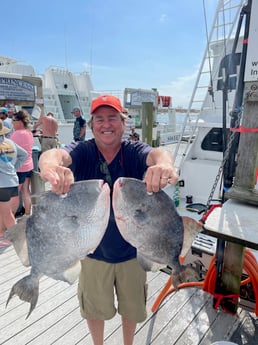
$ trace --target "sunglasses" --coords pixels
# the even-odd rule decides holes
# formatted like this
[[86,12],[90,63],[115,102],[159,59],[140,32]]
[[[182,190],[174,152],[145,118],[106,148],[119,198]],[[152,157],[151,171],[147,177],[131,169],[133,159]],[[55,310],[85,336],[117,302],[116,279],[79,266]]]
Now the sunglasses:
[[100,171],[104,176],[104,181],[108,183],[111,188],[113,184],[110,172],[108,166],[107,162],[105,161],[100,161],[99,165],[100,169]]

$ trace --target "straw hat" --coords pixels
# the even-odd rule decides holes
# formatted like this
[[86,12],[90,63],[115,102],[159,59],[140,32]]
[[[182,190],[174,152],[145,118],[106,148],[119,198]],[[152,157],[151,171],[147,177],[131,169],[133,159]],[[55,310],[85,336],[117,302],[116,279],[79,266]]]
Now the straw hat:
[[0,118],[0,135],[4,135],[10,132],[10,129],[4,126],[2,121]]

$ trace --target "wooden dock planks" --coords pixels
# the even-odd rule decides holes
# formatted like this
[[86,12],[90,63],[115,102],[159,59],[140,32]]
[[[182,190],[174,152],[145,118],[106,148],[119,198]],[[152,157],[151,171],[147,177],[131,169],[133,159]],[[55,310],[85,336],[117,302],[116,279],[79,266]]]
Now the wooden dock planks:
[[[29,309],[29,304],[21,301],[15,296],[5,309],[5,305],[12,285],[28,273],[30,269],[22,266],[11,245],[9,248],[0,251],[0,284],[1,288],[0,301],[0,345],[7,345],[48,345],[52,344],[59,345],[91,345],[92,343],[86,323],[80,316],[77,298],[77,284],[70,285],[66,283],[54,280],[44,276],[40,281],[40,291],[38,303],[35,309],[27,320],[25,319]],[[168,296],[163,302],[154,318],[151,308],[156,298],[168,279],[168,275],[162,272],[148,273],[148,299],[147,303],[148,317],[146,321],[136,326],[135,345],[145,345],[148,338],[153,345],[170,344],[182,345],[186,344],[199,345],[209,345],[216,340],[229,339],[233,332],[240,322],[240,318],[212,309],[212,296],[204,292],[199,288],[192,288],[181,290]],[[105,329],[105,345],[123,345],[120,316],[116,315],[112,320],[106,322]]]

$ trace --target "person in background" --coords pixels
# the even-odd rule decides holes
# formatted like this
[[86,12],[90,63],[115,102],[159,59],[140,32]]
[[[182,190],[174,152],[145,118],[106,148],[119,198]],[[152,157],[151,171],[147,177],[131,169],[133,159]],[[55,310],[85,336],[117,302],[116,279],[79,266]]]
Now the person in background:
[[[145,180],[147,192],[156,192],[165,187],[167,183],[176,184],[177,178],[170,153],[161,148],[153,148],[140,141],[136,143],[129,140],[122,141],[126,116],[122,111],[122,107],[119,99],[111,95],[101,95],[92,101],[91,110],[92,117],[88,123],[93,131],[94,138],[83,142],[73,143],[64,148],[50,150],[41,155],[39,163],[42,180],[48,180],[52,186],[52,191],[58,194],[64,194],[68,192],[71,184],[75,181],[91,179],[103,179],[109,184],[111,191],[110,199],[112,204],[112,188],[116,179],[122,176]],[[111,209],[109,223],[104,236],[101,242],[94,252],[81,261],[82,266],[78,286],[78,296],[81,314],[87,321],[94,345],[102,345],[104,341],[104,321],[113,318],[117,310],[122,318],[124,345],[132,345],[137,322],[144,322],[146,315],[146,273],[136,259],[136,249],[123,239],[115,222],[113,209],[111,203]],[[114,291],[116,292],[117,304],[114,304]]]
[[[29,127],[30,123],[30,116],[28,112],[24,110],[20,110],[19,112],[13,114],[12,120],[14,128],[14,131],[11,135],[10,139],[12,140],[21,147],[27,152],[28,156],[26,160],[23,164],[17,171],[19,182],[19,191],[21,194],[21,199],[22,199],[26,215],[31,215],[31,190],[30,192],[31,179],[33,171],[33,166],[32,151],[34,143],[34,139]],[[19,196],[12,198],[12,207],[14,215],[18,209],[20,202]]]
[[128,140],[130,139],[130,135],[134,133],[135,129],[135,125],[134,120],[130,114],[129,116],[128,110],[125,108],[124,107],[122,113],[126,116],[125,123],[125,130],[123,135],[122,140]]
[[75,142],[80,141],[82,142],[85,141],[86,129],[86,120],[82,117],[80,109],[76,107],[76,109],[75,107],[71,113],[76,117],[74,124],[73,131],[73,139]]
[[136,141],[136,142],[140,140],[140,137],[138,133],[134,132],[133,134],[130,134],[130,140],[132,141]]
[[4,126],[3,127],[3,122],[0,118],[0,247],[4,247],[10,245],[9,241],[5,240],[5,231],[15,225],[16,221],[14,215],[12,211],[12,198],[18,196],[18,177],[16,171],[25,161],[27,158],[27,152],[11,140],[4,136],[9,133],[10,129]]
[[40,137],[41,147],[41,152],[43,152],[49,149],[58,147],[57,146],[58,138],[58,123],[56,119],[54,117],[53,113],[50,112],[45,115],[40,117],[38,121],[33,125],[33,128],[32,133],[35,134],[38,127],[41,127],[41,131],[42,133]]
[[12,121],[11,119],[8,115],[8,109],[5,107],[1,107],[0,110],[0,118],[3,122],[3,125],[8,128],[10,129],[10,131],[6,136],[6,137],[10,137],[11,134],[13,130]]

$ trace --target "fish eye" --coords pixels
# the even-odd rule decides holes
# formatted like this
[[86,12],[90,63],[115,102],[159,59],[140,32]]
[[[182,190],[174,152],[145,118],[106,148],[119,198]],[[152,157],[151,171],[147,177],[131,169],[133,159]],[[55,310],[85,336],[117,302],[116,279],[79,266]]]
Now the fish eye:
[[135,218],[139,220],[143,220],[146,219],[146,216],[143,210],[140,209],[136,209],[134,215]]
[[78,223],[77,222],[78,217],[75,215],[70,215],[72,216],[68,216],[68,218],[72,223],[76,223],[74,222]]

